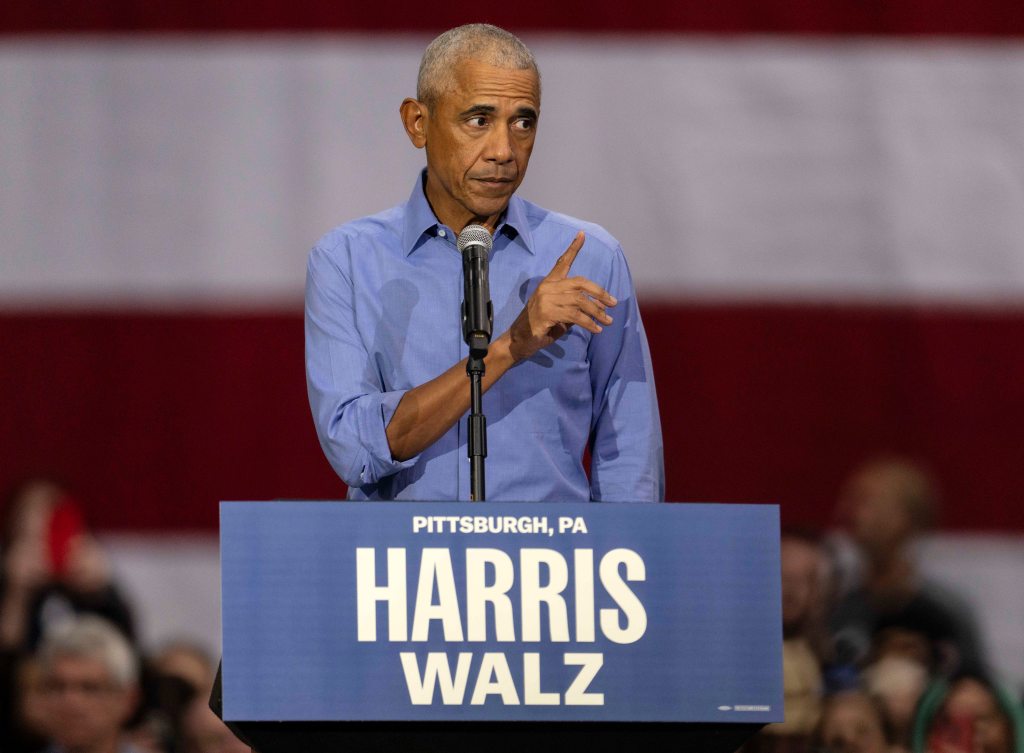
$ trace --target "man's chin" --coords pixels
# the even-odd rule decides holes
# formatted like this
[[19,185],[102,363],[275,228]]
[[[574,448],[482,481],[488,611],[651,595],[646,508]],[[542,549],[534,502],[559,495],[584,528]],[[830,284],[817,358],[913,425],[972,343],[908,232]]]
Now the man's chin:
[[499,195],[482,195],[478,194],[474,196],[471,206],[468,207],[475,217],[480,218],[489,218],[501,214],[506,208],[513,193],[512,189],[505,192]]

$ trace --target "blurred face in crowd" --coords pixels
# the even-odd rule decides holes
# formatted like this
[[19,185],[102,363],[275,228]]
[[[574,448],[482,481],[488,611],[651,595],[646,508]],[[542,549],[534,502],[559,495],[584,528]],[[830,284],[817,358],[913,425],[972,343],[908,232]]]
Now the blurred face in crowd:
[[993,692],[980,682],[972,679],[963,679],[954,684],[936,720],[929,738],[929,753],[1013,753],[1013,736],[1009,719],[1002,711]]
[[871,664],[864,672],[864,677],[868,691],[873,695],[881,699],[890,720],[896,732],[896,738],[903,742],[908,742],[918,702],[926,687],[928,680],[928,672],[925,665],[903,656],[893,654],[887,655]]
[[806,622],[820,598],[820,580],[823,561],[820,551],[812,543],[791,537],[785,537],[780,544],[783,625],[788,634],[800,629]]
[[51,669],[44,677],[44,691],[46,695],[46,712],[54,741],[69,750],[88,749],[112,744],[119,736],[123,725],[131,715],[137,702],[138,691],[134,686],[122,687],[116,684],[103,661],[91,657],[66,655],[56,657]]
[[830,753],[887,753],[888,747],[879,711],[867,697],[860,693],[852,692],[841,694],[835,697],[827,704],[822,718],[820,736],[825,749]]
[[480,222],[493,229],[513,194],[524,178],[533,147],[540,106],[540,86],[535,71],[499,68],[476,59],[464,59],[454,69],[454,87],[442,93],[435,102],[428,104],[409,99],[402,103],[402,116],[407,132],[415,147],[426,148],[427,164],[426,195],[438,219],[457,232],[473,221]]
[[900,497],[900,490],[895,479],[882,466],[862,470],[850,480],[844,490],[840,505],[851,535],[870,558],[885,558],[900,549],[913,532],[912,521],[909,512]]
[[186,645],[171,645],[162,650],[153,660],[154,667],[163,676],[178,678],[192,686],[200,693],[208,694],[213,681],[214,669],[209,659],[198,650]]
[[932,643],[928,636],[921,632],[907,628],[893,626],[878,631],[873,640],[875,657],[880,660],[884,658],[893,657],[901,658],[925,668],[932,667]]

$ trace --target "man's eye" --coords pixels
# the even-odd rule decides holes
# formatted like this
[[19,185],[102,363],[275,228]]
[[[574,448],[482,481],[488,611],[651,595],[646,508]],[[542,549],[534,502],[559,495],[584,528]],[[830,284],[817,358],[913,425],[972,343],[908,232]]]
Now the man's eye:
[[469,119],[469,124],[476,127],[483,127],[487,125],[487,121],[486,117],[482,116],[475,116]]
[[513,125],[516,129],[521,130],[531,130],[534,126],[534,121],[529,118],[522,118],[514,121]]

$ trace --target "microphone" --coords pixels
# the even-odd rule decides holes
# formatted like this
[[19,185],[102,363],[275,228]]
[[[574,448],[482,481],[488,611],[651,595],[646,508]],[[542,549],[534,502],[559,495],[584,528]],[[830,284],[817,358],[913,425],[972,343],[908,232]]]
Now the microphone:
[[493,245],[493,241],[489,231],[483,226],[474,224],[464,228],[457,238],[457,247],[463,257],[464,298],[462,307],[463,334],[472,358],[482,358],[486,355],[492,334],[493,320],[493,311],[489,291],[488,268],[488,255]]

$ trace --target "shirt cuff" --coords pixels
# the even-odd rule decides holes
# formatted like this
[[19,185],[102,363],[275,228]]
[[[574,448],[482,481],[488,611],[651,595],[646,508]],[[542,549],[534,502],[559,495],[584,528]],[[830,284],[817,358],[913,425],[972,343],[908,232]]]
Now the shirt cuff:
[[419,458],[419,454],[403,461],[393,460],[385,430],[406,390],[398,390],[366,396],[359,407],[358,419],[360,436],[365,438],[364,452],[359,460],[361,467],[353,468],[353,477],[358,478],[361,485],[378,483],[382,479],[415,465]]

